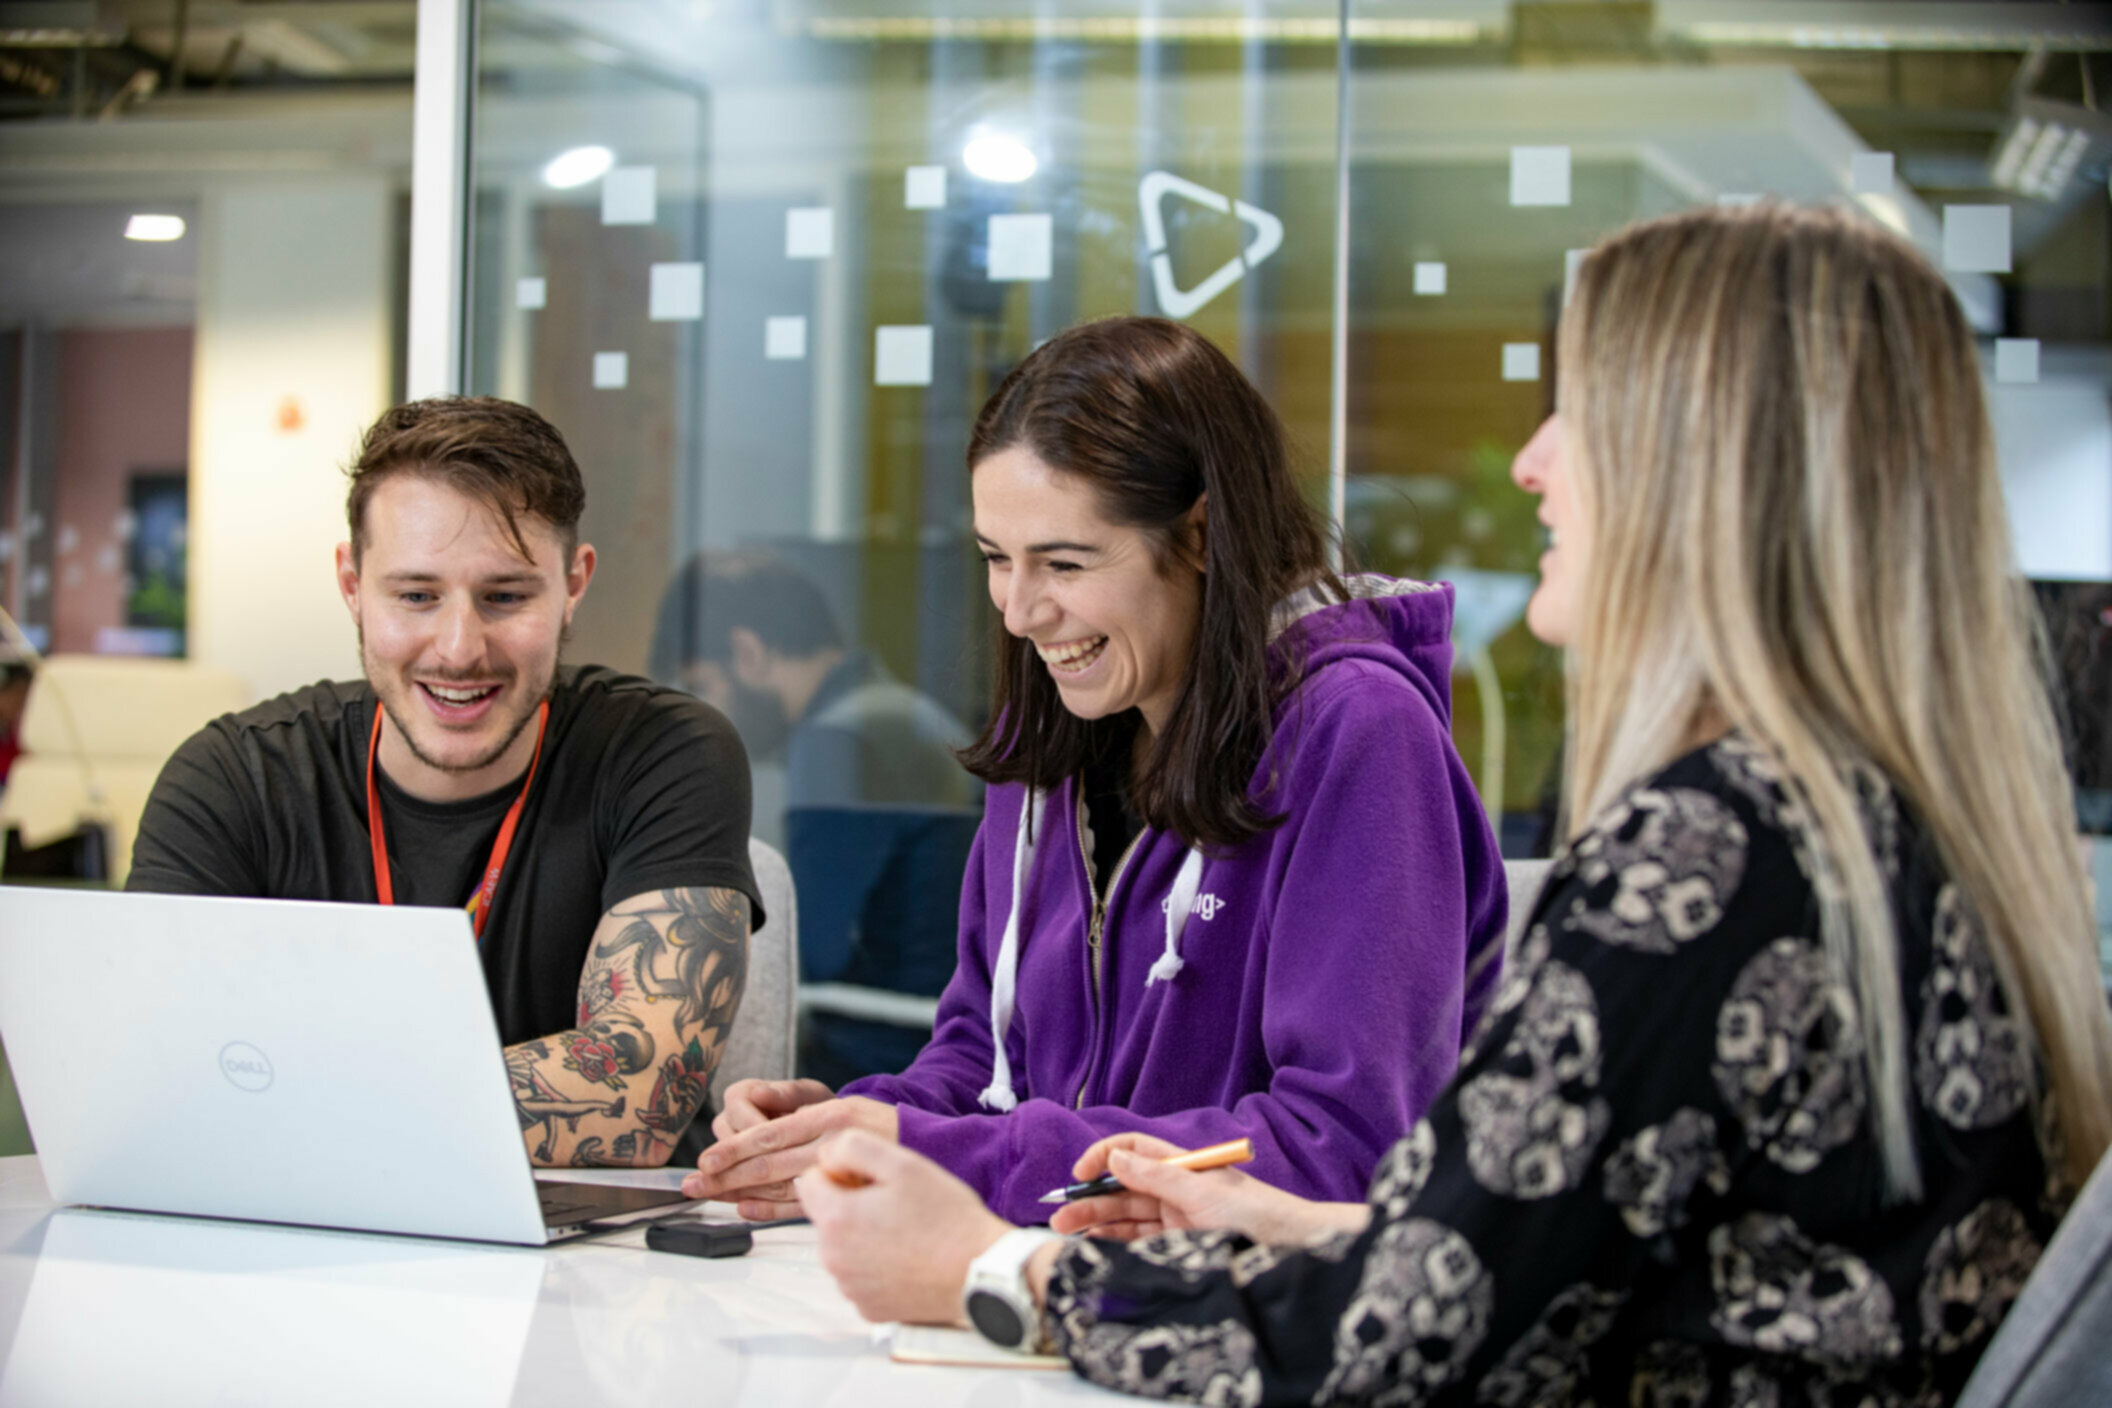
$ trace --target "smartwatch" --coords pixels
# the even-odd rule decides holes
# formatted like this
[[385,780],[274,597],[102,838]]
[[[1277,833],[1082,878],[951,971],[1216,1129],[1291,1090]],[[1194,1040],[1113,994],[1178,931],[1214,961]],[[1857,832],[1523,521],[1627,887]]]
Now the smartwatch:
[[1040,1314],[1025,1274],[1027,1263],[1043,1245],[1062,1241],[1061,1235],[1043,1228],[1015,1228],[1005,1233],[969,1265],[961,1300],[969,1321],[986,1340],[1004,1349],[1025,1352],[1036,1350],[1041,1337]]

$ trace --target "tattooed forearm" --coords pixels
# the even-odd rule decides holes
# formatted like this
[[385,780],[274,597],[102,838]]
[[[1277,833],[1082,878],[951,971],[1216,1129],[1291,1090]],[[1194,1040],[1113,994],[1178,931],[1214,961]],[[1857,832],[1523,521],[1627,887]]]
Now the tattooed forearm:
[[582,970],[575,1028],[508,1049],[507,1067],[531,1156],[543,1163],[662,1165],[706,1097],[710,1078],[719,1063],[745,984],[750,905],[738,892],[714,888],[670,890],[633,897],[605,914]]

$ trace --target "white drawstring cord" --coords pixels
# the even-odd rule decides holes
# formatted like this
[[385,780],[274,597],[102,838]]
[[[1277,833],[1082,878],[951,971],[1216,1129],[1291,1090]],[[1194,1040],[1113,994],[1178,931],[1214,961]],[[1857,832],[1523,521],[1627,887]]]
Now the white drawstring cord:
[[992,985],[991,1012],[993,1055],[991,1084],[978,1096],[980,1105],[1005,1113],[1015,1108],[1019,1100],[1012,1088],[1012,1079],[1006,1047],[1006,1038],[1015,1006],[1021,914],[1026,877],[1031,865],[1048,794],[1030,787],[1023,802],[1020,826],[1015,845],[1011,909],[1004,929]]
[[1204,860],[1200,851],[1191,849],[1186,855],[1166,902],[1166,934],[1164,951],[1149,970],[1146,987],[1160,981],[1171,981],[1186,966],[1178,951],[1179,941],[1197,897]]

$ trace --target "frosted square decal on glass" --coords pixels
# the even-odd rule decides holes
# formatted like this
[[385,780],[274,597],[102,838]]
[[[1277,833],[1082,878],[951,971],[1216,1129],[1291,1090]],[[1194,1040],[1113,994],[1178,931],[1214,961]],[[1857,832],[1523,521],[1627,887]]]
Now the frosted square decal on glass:
[[1514,206],[1541,207],[1562,207],[1571,204],[1571,149],[1566,146],[1521,146],[1511,148],[1510,183],[1510,203]]
[[827,259],[833,256],[833,209],[826,206],[788,209],[786,220],[786,257],[790,259]]
[[988,223],[988,276],[991,281],[1042,281],[1050,278],[1052,258],[1052,217],[1046,214],[1008,214],[990,216]]
[[519,278],[516,287],[516,305],[519,310],[533,311],[545,309],[547,302],[547,283],[544,277]]
[[649,319],[653,321],[677,321],[696,320],[702,318],[704,297],[704,272],[702,263],[654,263],[650,268]]
[[909,167],[905,174],[905,208],[914,210],[937,209],[946,205],[947,168],[942,165]]
[[1502,380],[1509,382],[1533,382],[1540,380],[1540,346],[1536,343],[1507,343],[1502,345]]
[[1586,248],[1565,250],[1565,265],[1563,303],[1565,308],[1573,294],[1577,278],[1583,262],[1590,251]]
[[1855,153],[1851,158],[1851,190],[1857,194],[1893,194],[1895,177],[1895,158],[1892,152]]
[[2011,271],[2011,211],[2007,205],[1945,205],[1943,224],[1943,260],[1945,269],[1954,272],[2006,273]]
[[656,211],[656,173],[653,167],[614,167],[602,179],[602,224],[607,225],[648,225],[654,222]]
[[766,319],[765,358],[771,360],[800,360],[806,357],[807,319],[802,316],[773,316]]
[[875,385],[880,386],[927,386],[931,383],[933,335],[930,325],[883,325],[876,329],[875,354]]
[[627,387],[628,367],[627,353],[618,351],[596,352],[593,357],[593,386],[597,389],[621,389]]
[[1423,296],[1442,295],[1447,292],[1447,265],[1442,262],[1417,262],[1414,266],[1414,294]]
[[2038,339],[1997,339],[1995,345],[1995,380],[2002,383],[2037,383],[2039,378],[2040,344]]

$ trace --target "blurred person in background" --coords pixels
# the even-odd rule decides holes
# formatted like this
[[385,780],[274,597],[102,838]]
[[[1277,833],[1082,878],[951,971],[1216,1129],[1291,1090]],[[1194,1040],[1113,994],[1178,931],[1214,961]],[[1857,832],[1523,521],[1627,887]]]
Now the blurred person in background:
[[[981,785],[956,759],[971,733],[936,701],[893,677],[873,655],[847,647],[826,598],[806,575],[769,553],[697,553],[680,570],[662,598],[652,649],[653,676],[699,695],[731,718],[754,760],[784,759],[785,845],[798,896],[800,980],[935,998],[953,973],[957,894],[980,811]],[[898,1073],[922,1050],[931,1030],[830,1011],[807,1011],[801,1019],[798,1074],[834,1087],[864,1075]]]

